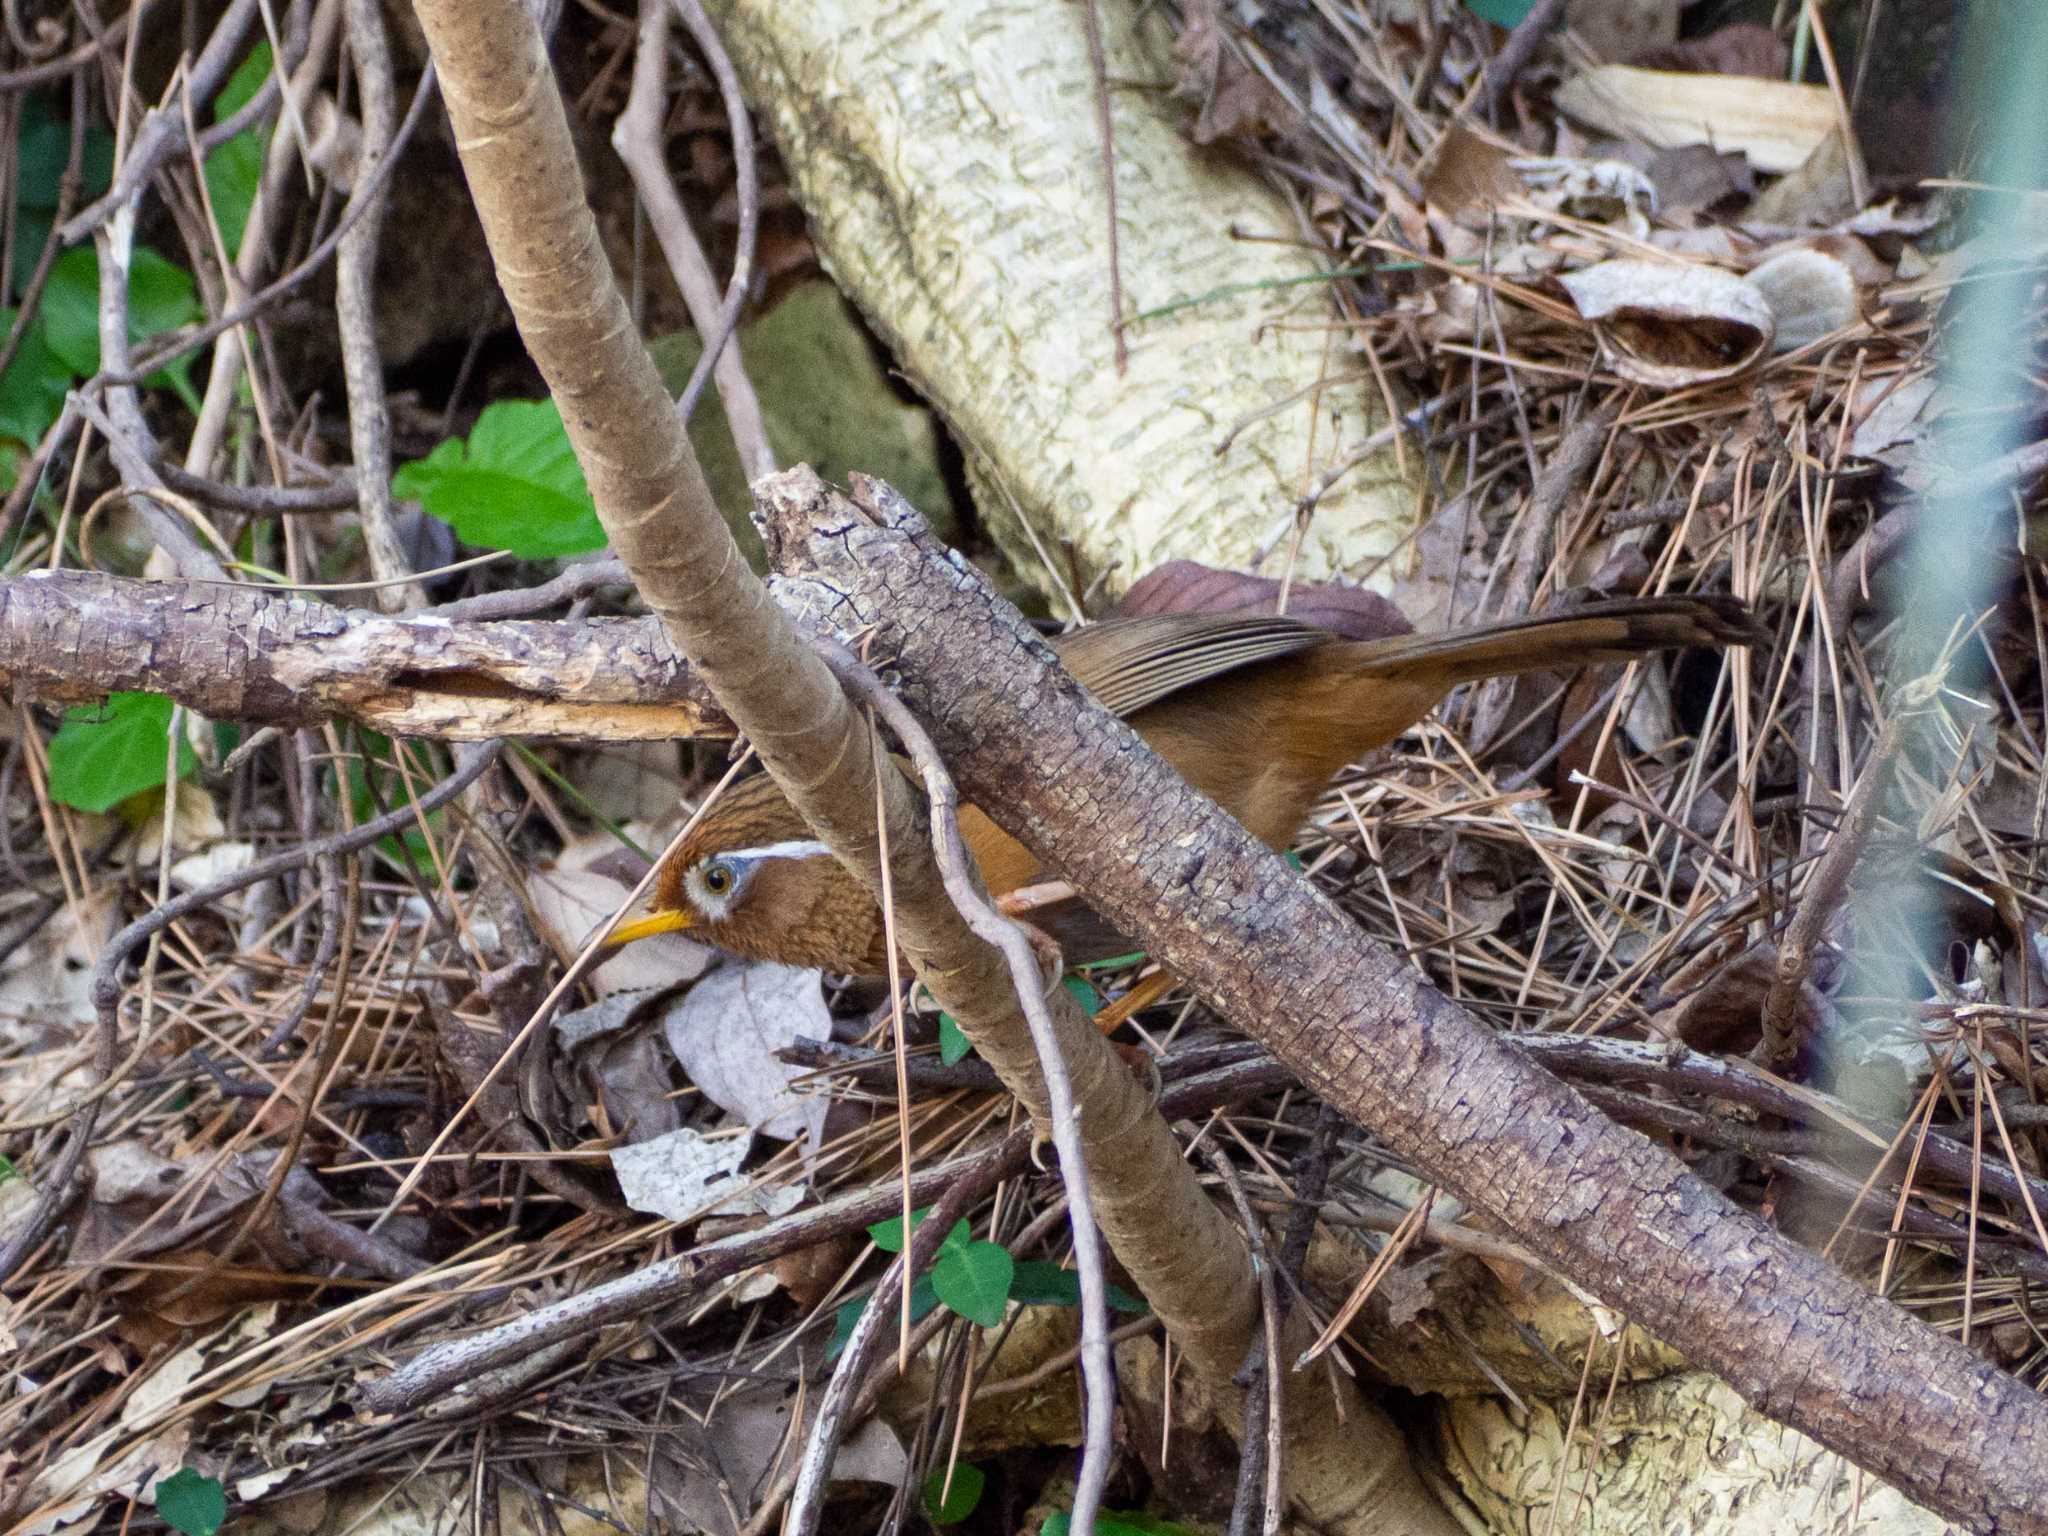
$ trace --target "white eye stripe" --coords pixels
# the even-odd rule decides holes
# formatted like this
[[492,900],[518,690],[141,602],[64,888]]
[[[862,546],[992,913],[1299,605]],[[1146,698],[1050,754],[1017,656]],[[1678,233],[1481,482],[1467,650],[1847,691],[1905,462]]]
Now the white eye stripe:
[[733,862],[748,862],[772,859],[796,859],[827,855],[831,852],[826,844],[817,840],[791,840],[756,847],[728,850],[722,857]]

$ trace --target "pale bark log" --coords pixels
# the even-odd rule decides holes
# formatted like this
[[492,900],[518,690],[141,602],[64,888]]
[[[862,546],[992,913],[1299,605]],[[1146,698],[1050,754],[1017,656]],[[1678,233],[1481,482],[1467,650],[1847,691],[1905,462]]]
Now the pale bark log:
[[[1386,425],[1385,402],[1356,355],[1326,329],[1339,323],[1289,204],[1226,154],[1202,152],[1182,136],[1169,34],[1129,2],[1101,4],[1115,142],[1124,313],[1200,300],[1127,328],[1129,369],[1118,375],[1110,329],[1106,183],[1083,7],[1028,0],[962,5],[945,0],[714,0],[713,7],[755,108],[771,125],[813,234],[833,274],[953,427],[975,477],[976,505],[1018,572],[1047,592],[1085,590],[1101,577],[1112,595],[1171,558],[1245,569],[1264,551],[1276,576],[1287,556],[1294,505],[1322,469]],[[1419,460],[1387,449],[1349,473],[1319,504],[1300,553],[1299,576],[1388,574],[1382,560],[1409,532],[1423,496]]]

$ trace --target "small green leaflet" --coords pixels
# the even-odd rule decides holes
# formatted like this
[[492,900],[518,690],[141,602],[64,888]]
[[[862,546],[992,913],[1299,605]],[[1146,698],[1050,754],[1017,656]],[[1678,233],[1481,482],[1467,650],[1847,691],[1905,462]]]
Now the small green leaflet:
[[[131,796],[164,785],[172,700],[153,694],[125,692],[110,695],[104,705],[70,709],[49,748],[49,785],[52,798],[80,810],[100,815]],[[196,765],[196,755],[182,735],[177,745],[178,775],[187,776]]]
[[1091,983],[1079,976],[1067,976],[1063,982],[1066,988],[1085,1013],[1091,1017],[1102,1009],[1103,1003],[1101,995]]
[[[242,130],[206,156],[203,169],[210,203],[228,252],[232,257],[239,249],[260,180],[266,152],[265,134],[260,124]],[[218,124],[243,109],[262,87],[272,71],[272,51],[268,41],[263,39],[245,56],[213,103],[213,121]]]
[[968,1517],[979,1504],[985,1488],[985,1475],[973,1464],[955,1463],[949,1470],[945,1465],[934,1469],[925,1479],[922,1486],[923,1504],[932,1521],[938,1525],[954,1524]]
[[[1015,1266],[1012,1256],[1000,1244],[973,1240],[967,1219],[957,1220],[940,1245],[929,1276],[937,1298],[960,1315],[989,1328],[1001,1324]],[[868,1232],[877,1247],[890,1253],[904,1250],[904,1223],[900,1217],[869,1225]],[[914,1232],[929,1213],[929,1207],[912,1212],[911,1227]]]
[[[1079,1306],[1081,1293],[1078,1273],[1047,1260],[1029,1260],[1016,1263],[1008,1299],[1022,1305],[1048,1305]],[[1122,1313],[1139,1316],[1148,1310],[1144,1303],[1115,1285],[1106,1285],[1105,1297],[1110,1307]]]
[[186,1536],[213,1536],[226,1521],[227,1503],[224,1488],[218,1480],[204,1476],[188,1467],[158,1481],[154,1490],[158,1512],[166,1522]]
[[952,1015],[941,1012],[939,1019],[939,1049],[942,1062],[949,1066],[957,1063],[973,1052],[973,1046]]
[[[858,1297],[841,1304],[836,1310],[834,1329],[827,1345],[825,1357],[828,1363],[837,1359],[851,1337],[855,1325],[868,1303],[869,1297]],[[911,1322],[916,1323],[940,1303],[929,1274],[914,1282],[911,1292]]]
[[392,479],[397,495],[420,501],[427,513],[450,524],[464,543],[506,550],[523,559],[557,558],[602,548],[607,540],[555,404],[551,401],[499,401],[485,408],[467,440],[451,439],[440,443],[427,458],[403,466]]
[[1464,0],[1465,7],[1484,20],[1504,28],[1511,29],[1518,25],[1534,7],[1535,0]]
[[[900,1253],[904,1246],[904,1225],[901,1216],[869,1225],[867,1231],[872,1241],[884,1252]],[[967,1241],[971,1229],[964,1218],[957,1222],[945,1241],[949,1244]],[[910,1226],[913,1233],[923,1222],[933,1209],[929,1206],[911,1211]]]
[[932,1269],[932,1279],[939,1298],[955,1312],[984,1327],[994,1328],[1002,1324],[1015,1264],[1007,1249],[993,1242],[973,1241],[957,1247],[948,1239]]
[[[97,258],[92,244],[73,246],[54,261],[38,317],[48,347],[76,376],[90,377],[100,369],[98,325],[99,281]],[[148,248],[138,246],[132,253],[129,278],[129,337],[135,343],[195,321],[201,314],[191,274]],[[190,357],[152,375],[144,382],[172,387],[196,414],[200,405],[189,379]]]
[[[1095,1522],[1096,1536],[1199,1536],[1192,1528],[1136,1511],[1105,1511],[1098,1512]],[[1041,1527],[1040,1536],[1068,1536],[1070,1525],[1069,1512],[1060,1511],[1048,1516]]]

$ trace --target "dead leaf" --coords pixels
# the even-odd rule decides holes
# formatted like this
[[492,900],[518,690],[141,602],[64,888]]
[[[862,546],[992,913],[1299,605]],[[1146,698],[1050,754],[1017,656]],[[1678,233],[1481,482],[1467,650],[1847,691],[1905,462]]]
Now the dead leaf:
[[824,1098],[794,1094],[789,1085],[808,1070],[783,1063],[777,1053],[799,1039],[824,1040],[830,1037],[831,1021],[823,999],[820,971],[765,963],[727,964],[694,984],[664,1015],[663,1029],[672,1051],[691,1079],[707,1097],[760,1134],[787,1141],[817,1130],[826,1109]]
[[1556,98],[1559,107],[1594,127],[1664,149],[1696,144],[1741,152],[1761,171],[1784,173],[1800,167],[1838,124],[1833,98],[1825,88],[1748,77],[1649,70],[1621,65],[1603,65],[1578,75],[1561,87]]
[[1481,224],[1502,204],[1522,197],[1523,181],[1511,164],[1513,153],[1461,124],[1454,124],[1440,141],[1420,179],[1426,202],[1433,208],[1458,219]]
[[1790,352],[1857,323],[1861,316],[1856,276],[1838,256],[1822,249],[1804,247],[1785,249],[1747,274],[1745,279],[1768,303],[1775,321],[1774,353]]
[[1857,173],[1852,167],[1856,151],[1838,130],[1829,131],[1797,167],[1757,197],[1748,211],[1749,222],[1795,229],[1827,227],[1849,217],[1856,209]]
[[[1271,613],[1276,611],[1281,584],[1277,579],[1225,570],[1181,559],[1156,567],[1128,589],[1110,616],[1135,617],[1167,613]],[[1348,639],[1367,640],[1408,633],[1413,629],[1396,604],[1373,591],[1332,582],[1304,582],[1291,587],[1287,610],[1289,615]]]
[[1644,49],[1626,61],[1632,65],[1651,70],[1753,77],[1772,80],[1784,80],[1789,65],[1786,45],[1773,28],[1759,23],[1744,22],[1729,24],[1701,37],[1679,41],[1667,41]]
[[[774,1465],[794,1453],[802,1431],[792,1432],[792,1404],[803,1400],[795,1388],[747,1387],[723,1396],[704,1427],[690,1435],[686,1453],[683,1436],[669,1436],[656,1444],[648,1510],[681,1529],[716,1536],[737,1536],[739,1523],[750,1515]],[[908,1459],[896,1433],[878,1417],[869,1419],[842,1441],[831,1468],[830,1480],[898,1484],[908,1474]]]
[[1680,0],[1566,0],[1565,21],[1576,39],[1601,60],[1614,61],[1631,58],[1640,52],[1672,42],[1678,36]]
[[1226,137],[1254,138],[1290,127],[1298,115],[1268,82],[1227,47],[1224,32],[1225,23],[1216,0],[1198,0],[1184,8],[1182,28],[1173,45],[1181,67],[1175,94],[1199,102],[1196,120],[1189,132],[1194,142],[1204,146]]
[[1604,354],[1615,370],[1632,381],[1671,389],[1736,375],[1766,353],[1774,332],[1773,314],[1761,294],[1733,274],[1711,266],[1614,259],[1559,278],[1582,315],[1592,323]]
[[[631,885],[594,866],[617,850],[617,844],[609,837],[586,839],[566,850],[558,861],[537,866],[527,876],[527,891],[541,935],[559,954],[574,955],[630,894]],[[667,986],[702,975],[716,956],[714,951],[677,933],[648,937],[622,947],[592,971],[593,984],[601,991],[631,991]]]
[[752,1137],[744,1134],[709,1137],[686,1127],[652,1139],[614,1148],[609,1156],[626,1202],[633,1209],[681,1224],[711,1212],[732,1193],[736,1175],[749,1150]]

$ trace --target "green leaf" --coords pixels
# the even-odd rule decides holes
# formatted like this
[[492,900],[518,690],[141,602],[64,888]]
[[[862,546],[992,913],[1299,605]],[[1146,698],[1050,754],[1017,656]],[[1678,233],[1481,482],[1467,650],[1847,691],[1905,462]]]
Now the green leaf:
[[[98,265],[93,246],[79,245],[61,254],[53,265],[39,314],[49,348],[78,377],[90,377],[100,366],[98,327]],[[131,341],[139,343],[196,319],[200,312],[193,280],[188,272],[145,247],[136,247],[131,260],[128,327]],[[145,383],[175,389],[191,409],[198,410],[198,399],[190,384],[190,357],[150,376]]]
[[1079,976],[1069,976],[1063,981],[1066,988],[1087,1015],[1092,1016],[1101,1010],[1103,1003],[1101,995],[1093,985]]
[[[111,694],[103,705],[70,709],[48,750],[50,795],[59,802],[90,813],[104,813],[125,799],[164,784],[172,701],[160,695],[127,692]],[[178,775],[182,778],[196,767],[196,755],[181,733],[177,746]]]
[[225,1523],[227,1512],[226,1495],[222,1484],[187,1467],[157,1482],[155,1492],[158,1512],[170,1525],[187,1536],[213,1536]]
[[[48,347],[40,319],[29,324],[4,374],[0,374],[0,436],[30,447],[38,443],[60,412],[73,376],[65,365]],[[18,309],[0,307],[0,340],[12,328]]]
[[939,1049],[942,1062],[949,1066],[957,1063],[973,1052],[973,1046],[952,1015],[942,1012],[939,1019]]
[[[20,208],[53,213],[59,202],[61,177],[69,158],[70,127],[67,117],[54,110],[51,98],[40,92],[25,95],[15,149]],[[111,133],[94,123],[86,128],[81,167],[81,207],[98,197],[110,186],[114,146]]]
[[[265,134],[260,126],[252,126],[230,138],[205,157],[204,172],[210,201],[230,257],[238,251],[259,184],[266,151]],[[244,58],[214,102],[213,122],[220,123],[248,104],[269,77],[274,63],[269,42],[263,39]]]
[[[900,1253],[904,1246],[904,1220],[900,1216],[869,1225],[867,1231],[872,1241],[883,1251],[891,1253]],[[910,1226],[913,1233],[930,1213],[930,1206],[913,1210],[910,1214]]]
[[971,1464],[955,1463],[950,1468],[943,1466],[936,1468],[925,1478],[922,1488],[923,1504],[929,1516],[936,1525],[954,1524],[968,1517],[978,1505],[984,1492],[985,1476],[979,1468]]
[[990,1242],[970,1242],[957,1249],[948,1247],[933,1266],[932,1277],[938,1298],[954,1311],[986,1328],[1001,1325],[1015,1267],[1013,1258],[1003,1246]]
[[[1099,1536],[1200,1536],[1193,1528],[1138,1511],[1105,1511],[1098,1512],[1095,1529]],[[1048,1516],[1041,1526],[1041,1536],[1067,1536],[1070,1528],[1070,1513],[1059,1511]]]
[[[858,1297],[843,1303],[836,1309],[834,1330],[827,1344],[825,1359],[829,1363],[837,1358],[851,1337],[853,1329],[870,1298]],[[923,1276],[914,1283],[911,1292],[911,1319],[914,1324],[940,1303],[930,1276]]]
[[[1023,1305],[1050,1305],[1079,1306],[1081,1291],[1078,1273],[1046,1260],[1030,1260],[1017,1262],[1010,1290],[1010,1300]],[[1115,1285],[1106,1285],[1105,1298],[1112,1309],[1128,1314],[1139,1315],[1148,1310],[1144,1303]]]
[[23,1177],[12,1161],[4,1156],[0,1156],[0,1185]]
[[468,439],[444,441],[425,459],[403,466],[392,479],[397,495],[419,500],[428,513],[450,524],[464,542],[488,548],[502,548],[525,560],[555,558],[602,548],[607,539],[553,401],[499,401],[485,408]]
[[1519,24],[1534,7],[1535,0],[1464,0],[1466,7],[1484,20],[1504,28],[1511,29]]

